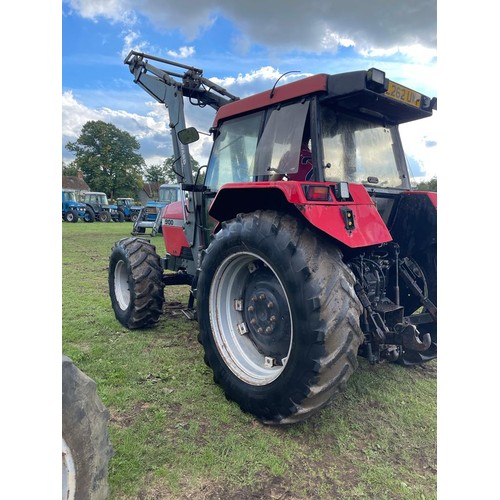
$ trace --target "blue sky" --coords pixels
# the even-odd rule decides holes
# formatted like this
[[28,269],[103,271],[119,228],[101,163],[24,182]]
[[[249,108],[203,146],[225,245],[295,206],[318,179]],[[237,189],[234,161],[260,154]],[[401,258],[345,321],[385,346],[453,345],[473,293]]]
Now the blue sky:
[[[271,88],[282,73],[299,70],[280,81],[284,82],[319,72],[333,73],[376,67],[385,71],[388,77],[432,97],[437,95],[436,0],[402,1],[376,0],[368,3],[363,0],[311,0],[306,3],[293,0],[254,1],[236,0],[201,0],[192,4],[161,0],[134,2],[130,0],[62,0],[62,158],[67,164],[73,157],[64,147],[66,143],[77,139],[84,124],[90,120],[104,120],[136,136],[141,145],[140,152],[148,164],[158,164],[172,154],[166,111],[133,83],[131,75],[123,61],[130,48],[201,68],[206,76],[240,97]],[[401,130],[414,176],[427,178],[437,174],[437,153],[439,141],[437,133],[438,111],[434,117],[403,126]],[[206,107],[202,110],[186,105],[187,123],[207,131],[215,113]],[[192,154],[202,165],[208,159],[211,139],[204,136],[192,149]]]

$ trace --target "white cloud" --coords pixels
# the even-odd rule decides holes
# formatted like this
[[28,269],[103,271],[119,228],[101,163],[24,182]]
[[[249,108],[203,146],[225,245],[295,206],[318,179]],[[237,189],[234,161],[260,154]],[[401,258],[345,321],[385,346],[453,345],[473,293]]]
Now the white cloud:
[[136,15],[146,16],[155,27],[164,30],[179,29],[187,40],[194,40],[202,33],[211,28],[218,17],[223,17],[233,22],[240,32],[241,39],[249,39],[256,43],[272,48],[321,52],[335,50],[339,44],[346,46],[354,45],[359,51],[368,51],[373,48],[385,49],[397,46],[421,46],[429,48],[436,48],[437,0],[430,0],[389,2],[385,0],[328,0],[310,0],[306,3],[298,0],[274,0],[265,4],[246,0],[197,0],[195,9],[187,9],[183,3],[160,0],[145,0],[139,3],[134,0],[65,0],[68,5],[82,16],[89,19],[107,18],[113,22],[133,23]]
[[412,122],[407,123],[400,126],[400,132],[406,155],[419,165],[422,174],[418,176],[418,172],[413,172],[417,182],[421,180],[427,180],[438,175],[440,158],[438,153],[439,135],[439,116],[435,110],[433,116]]
[[95,120],[99,120],[99,113],[95,110],[89,108],[78,102],[74,97],[71,91],[63,92],[62,99],[62,132],[64,141],[70,140],[73,141],[77,139],[81,133],[81,129],[87,121]]
[[434,48],[428,48],[421,45],[414,44],[409,46],[397,46],[386,48],[371,48],[360,50],[360,54],[366,57],[388,57],[400,54],[413,62],[423,64],[433,62],[437,56],[437,50]]
[[148,49],[148,43],[144,41],[140,41],[141,36],[140,32],[130,30],[126,33],[124,37],[123,47],[121,54],[123,60],[128,55],[131,50],[134,50],[140,52],[146,52]]
[[[120,129],[126,131],[138,139],[141,144],[141,152],[147,163],[155,163],[154,159],[160,156],[164,159],[171,154],[171,147],[170,132],[167,126],[168,122],[168,116],[164,107],[155,102],[147,102],[146,105],[149,111],[143,115],[120,110],[116,110],[106,107],[92,109],[84,105],[75,98],[72,92],[63,92],[62,100],[63,146],[69,141],[75,141],[80,136],[82,128],[88,121],[96,121],[100,120],[114,125]],[[67,162],[72,161],[72,154],[64,149],[63,154],[63,160]]]
[[128,1],[118,0],[63,0],[63,2],[69,5],[72,10],[77,12],[81,16],[88,19],[95,20],[101,17],[105,18],[112,22],[121,22],[127,24],[134,24],[136,21],[136,17],[133,9],[131,9]]
[[213,77],[212,76],[211,81],[225,88],[237,85],[243,85],[254,82],[257,80],[267,80],[276,81],[277,78],[279,78],[280,74],[276,69],[270,66],[266,66],[256,70],[252,71],[243,75],[244,74],[239,74],[235,77],[228,77],[220,79],[221,78]]
[[195,48],[191,46],[187,47],[188,46],[182,46],[184,47],[180,47],[178,51],[169,50],[167,53],[169,56],[183,59],[191,56],[195,54]]

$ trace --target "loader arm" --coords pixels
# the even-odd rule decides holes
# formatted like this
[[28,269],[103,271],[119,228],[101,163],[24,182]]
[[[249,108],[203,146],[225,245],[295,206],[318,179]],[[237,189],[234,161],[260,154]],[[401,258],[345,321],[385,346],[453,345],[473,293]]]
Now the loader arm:
[[[124,60],[134,77],[134,82],[142,88],[157,101],[165,105],[168,110],[174,156],[174,170],[178,183],[183,185],[184,189],[194,185],[192,167],[188,145],[181,143],[178,137],[178,133],[186,128],[184,108],[184,97],[188,98],[191,104],[201,106],[208,105],[216,110],[228,103],[239,99],[218,85],[203,77],[201,69],[135,51],[131,51]],[[187,200],[189,206],[183,212],[185,234],[189,243],[193,249],[195,256],[198,252],[196,247],[200,237],[197,233],[198,224],[195,219],[198,212],[196,208],[200,203],[201,194],[193,191]],[[167,66],[166,70],[151,64],[150,59]],[[185,72],[179,73],[177,67]],[[174,66],[176,71],[168,68]]]
[[[178,132],[186,128],[183,97],[187,97],[193,105],[203,106],[208,105],[217,110],[223,105],[239,99],[221,87],[202,76],[202,70],[197,68],[132,50],[123,62],[129,66],[130,71],[134,76],[134,81],[156,100],[168,108],[175,160],[174,167],[178,183],[193,184],[192,168],[188,145],[182,144],[178,138]],[[151,64],[148,60],[153,60],[166,65],[172,66],[186,70],[183,74],[169,70],[162,69]]]

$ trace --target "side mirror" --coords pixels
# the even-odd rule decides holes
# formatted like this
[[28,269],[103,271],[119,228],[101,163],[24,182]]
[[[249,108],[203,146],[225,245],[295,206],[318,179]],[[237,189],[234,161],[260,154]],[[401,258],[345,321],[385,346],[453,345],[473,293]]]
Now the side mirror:
[[189,127],[178,132],[178,138],[182,144],[187,145],[195,142],[199,140],[199,134],[195,127]]

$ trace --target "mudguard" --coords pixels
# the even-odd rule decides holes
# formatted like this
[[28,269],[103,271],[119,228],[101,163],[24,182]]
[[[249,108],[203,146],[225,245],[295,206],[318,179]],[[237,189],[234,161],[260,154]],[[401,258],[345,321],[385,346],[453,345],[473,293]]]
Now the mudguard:
[[364,186],[359,184],[349,184],[350,199],[346,201],[337,201],[333,194],[333,187],[336,183],[328,183],[331,189],[331,195],[329,201],[311,201],[306,198],[305,191],[308,187],[325,186],[325,183],[286,181],[274,181],[272,182],[234,183],[224,185],[218,192],[209,210],[209,215],[218,221],[215,233],[219,230],[221,222],[234,218],[239,213],[246,213],[261,209],[268,209],[279,210],[290,213],[294,208],[311,224],[328,235],[351,248],[357,248],[385,243],[392,240],[391,235]]

